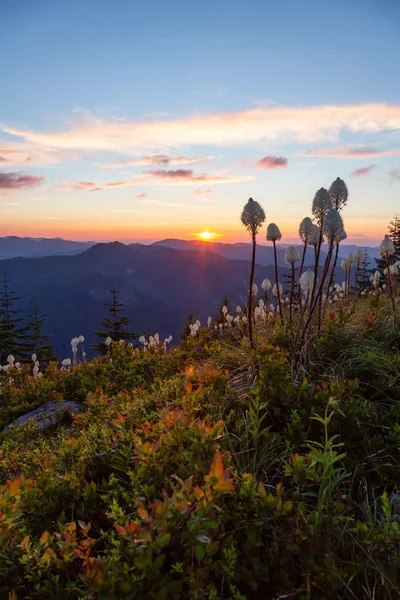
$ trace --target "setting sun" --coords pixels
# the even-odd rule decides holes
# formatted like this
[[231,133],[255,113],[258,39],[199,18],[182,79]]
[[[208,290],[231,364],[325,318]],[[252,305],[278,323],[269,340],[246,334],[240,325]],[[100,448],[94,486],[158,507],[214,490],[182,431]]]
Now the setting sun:
[[216,234],[208,231],[203,231],[205,232],[198,233],[197,235],[200,239],[204,241],[208,241],[214,238]]

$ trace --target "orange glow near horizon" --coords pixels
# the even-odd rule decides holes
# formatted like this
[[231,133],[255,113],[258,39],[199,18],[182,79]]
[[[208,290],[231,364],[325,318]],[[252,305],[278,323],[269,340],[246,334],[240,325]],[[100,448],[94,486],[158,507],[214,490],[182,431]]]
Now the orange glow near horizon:
[[[195,232],[192,224],[188,222],[182,223],[156,221],[151,224],[125,220],[118,218],[105,220],[98,218],[76,220],[71,218],[59,219],[54,218],[43,219],[39,218],[34,220],[23,218],[17,220],[7,215],[3,215],[3,221],[0,227],[0,236],[59,237],[66,239],[80,241],[106,241],[119,240],[124,243],[134,241],[144,243],[149,243],[167,238],[190,239],[197,239],[206,243],[217,240],[226,243],[249,242],[250,238],[244,228],[235,222],[225,222],[218,225],[218,234],[213,230],[206,229]],[[373,245],[378,243],[387,231],[388,220],[367,218],[361,219],[347,218],[348,234],[348,243],[355,243],[359,245]],[[286,220],[285,227],[281,227],[283,235],[281,243],[299,243],[297,219]],[[258,244],[267,244],[264,231],[259,233]]]
[[196,233],[197,237],[203,241],[210,241],[217,236],[215,235],[217,234],[207,231],[202,231],[204,232]]

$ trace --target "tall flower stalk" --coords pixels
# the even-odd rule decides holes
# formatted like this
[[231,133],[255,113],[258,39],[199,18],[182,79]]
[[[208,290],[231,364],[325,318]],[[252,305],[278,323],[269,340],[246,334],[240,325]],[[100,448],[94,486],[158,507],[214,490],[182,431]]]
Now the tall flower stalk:
[[384,240],[380,243],[379,254],[385,259],[386,265],[386,273],[387,285],[392,304],[393,314],[394,318],[396,318],[396,307],[394,293],[391,278],[391,258],[395,251],[393,240],[386,234]]
[[291,278],[291,288],[290,292],[289,313],[289,319],[290,327],[292,327],[293,319],[293,302],[295,283],[295,263],[301,261],[300,255],[297,249],[293,246],[289,246],[286,250],[284,259],[286,264],[291,264],[291,271],[292,269]]
[[[344,230],[342,218],[337,210],[332,208],[327,214],[324,222],[323,231],[328,243],[328,250],[322,274],[320,286],[318,294],[319,309],[318,316],[318,331],[320,331],[322,322],[324,289],[326,278],[328,274],[333,252],[333,248],[335,241],[337,244],[343,230]],[[329,292],[329,287],[327,291]]]
[[323,228],[326,216],[332,207],[332,201],[329,192],[324,188],[320,188],[315,194],[312,205],[312,212],[320,232],[318,243],[316,247],[316,252],[314,270],[315,279],[312,294],[312,302],[316,291],[316,288],[319,270],[319,264],[322,242],[323,244]]
[[251,351],[254,347],[253,324],[253,288],[256,251],[256,236],[266,217],[263,209],[259,203],[250,198],[246,205],[244,207],[241,216],[241,222],[250,234],[252,242],[252,255],[249,286],[247,314],[249,340]]
[[280,288],[279,284],[278,269],[277,255],[276,246],[276,241],[280,240],[282,236],[280,231],[278,227],[275,223],[269,223],[267,230],[266,239],[273,242],[274,253],[275,273],[276,284],[277,294],[277,308],[279,308],[280,317],[282,326],[284,323],[284,319],[282,307]]
[[[348,199],[348,189],[346,183],[341,178],[337,177],[332,183],[329,189],[329,193],[331,201],[332,207],[340,213],[341,211],[347,203]],[[335,244],[335,250],[333,262],[327,288],[328,292],[332,286],[335,272],[338,260],[339,250],[339,244],[347,238],[347,234],[343,228],[341,232],[337,237]]]

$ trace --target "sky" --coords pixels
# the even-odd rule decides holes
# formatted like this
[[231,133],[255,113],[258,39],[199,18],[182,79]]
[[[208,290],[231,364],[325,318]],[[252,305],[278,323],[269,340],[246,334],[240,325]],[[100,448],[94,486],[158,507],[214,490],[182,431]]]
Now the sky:
[[241,210],[250,196],[262,204],[269,222],[277,222],[287,243],[296,242],[299,222],[310,214],[314,192],[341,176],[349,187],[349,202],[342,213],[349,242],[361,245],[377,244],[386,232],[389,220],[400,210],[400,3],[396,0],[274,1],[269,0],[201,2],[113,0],[0,0],[0,54],[2,58],[0,96],[0,234],[101,241],[112,240],[148,242],[165,238],[193,239],[199,231],[212,231],[224,242],[247,241],[248,235],[239,222]]

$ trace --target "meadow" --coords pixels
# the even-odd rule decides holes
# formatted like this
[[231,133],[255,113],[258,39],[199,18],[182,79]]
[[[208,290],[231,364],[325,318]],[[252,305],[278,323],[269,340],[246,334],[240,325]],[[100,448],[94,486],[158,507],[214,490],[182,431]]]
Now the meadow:
[[[0,426],[4,428],[19,416],[52,400],[74,400],[82,409],[75,415],[60,411],[57,423],[40,432],[35,421],[21,427],[10,427],[0,434],[0,596],[10,600],[55,598],[188,600],[335,599],[394,599],[400,596],[400,400],[398,236],[385,237],[381,245],[381,264],[369,270],[363,251],[342,261],[343,282],[336,282],[338,246],[346,238],[341,213],[347,201],[347,187],[338,179],[328,190],[320,189],[313,200],[312,218],[302,220],[299,233],[304,246],[314,246],[315,264],[306,268],[296,247],[287,248],[287,261],[293,272],[288,281],[271,280],[254,281],[255,241],[265,222],[264,210],[251,198],[240,216],[254,243],[248,302],[243,307],[222,302],[218,312],[204,323],[191,319],[181,340],[162,339],[156,334],[131,342],[112,335],[112,322],[98,358],[86,361],[83,338],[72,338],[70,359],[41,365],[39,353],[25,362],[9,355],[0,378]],[[268,224],[267,239],[275,246],[281,235],[276,224]],[[330,247],[323,265],[319,255],[325,237]]]

